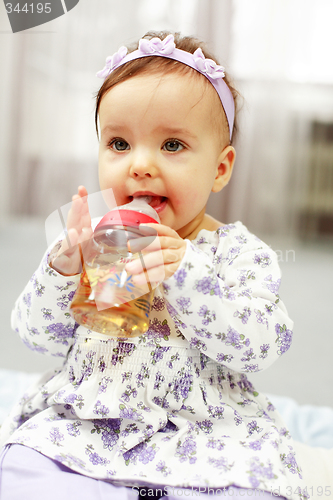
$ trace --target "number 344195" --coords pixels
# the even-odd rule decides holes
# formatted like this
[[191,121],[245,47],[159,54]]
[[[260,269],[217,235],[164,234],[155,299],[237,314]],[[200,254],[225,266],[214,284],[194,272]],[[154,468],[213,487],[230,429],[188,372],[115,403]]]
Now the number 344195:
[[22,12],[23,13],[51,13],[51,3],[43,3],[41,2],[36,4],[32,3],[25,3],[22,8],[18,2],[17,4],[7,3],[5,4],[6,10],[8,14],[15,12],[18,13]]

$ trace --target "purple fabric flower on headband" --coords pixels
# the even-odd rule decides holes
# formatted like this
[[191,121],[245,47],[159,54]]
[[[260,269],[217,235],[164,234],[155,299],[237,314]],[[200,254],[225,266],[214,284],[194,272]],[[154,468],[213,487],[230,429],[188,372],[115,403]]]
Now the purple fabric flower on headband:
[[97,76],[104,79],[108,77],[113,70],[126,63],[143,57],[154,56],[160,56],[175,60],[192,68],[198,71],[208,78],[216,90],[219,96],[228,120],[230,140],[232,136],[235,109],[233,96],[228,86],[222,79],[225,77],[224,68],[211,59],[205,58],[201,48],[196,49],[193,54],[184,50],[176,48],[174,37],[171,33],[163,40],[157,37],[150,39],[140,39],[138,50],[129,53],[126,47],[122,46],[114,55],[107,58],[105,67],[97,73]]
[[117,52],[111,56],[107,57],[105,66],[102,70],[97,73],[97,77],[105,79],[112,71],[115,66],[118,65],[127,54],[128,50],[125,46],[123,46],[119,48],[118,52]]
[[199,71],[205,74],[212,79],[216,79],[223,78],[225,75],[224,70],[225,68],[221,66],[216,64],[212,59],[205,58],[205,57],[200,47],[193,54],[193,58],[197,67]]
[[141,39],[139,42],[139,50],[144,53],[153,55],[157,53],[164,55],[169,55],[173,53],[176,47],[174,41],[174,35],[169,35],[163,40],[156,37],[149,40],[147,39]]

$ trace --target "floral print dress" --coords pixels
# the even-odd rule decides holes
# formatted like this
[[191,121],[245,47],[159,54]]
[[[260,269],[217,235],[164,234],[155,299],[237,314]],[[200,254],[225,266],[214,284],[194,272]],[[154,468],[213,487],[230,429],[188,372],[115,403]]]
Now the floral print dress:
[[69,307],[79,281],[79,276],[64,277],[48,266],[49,250],[45,255],[40,266],[16,302],[11,323],[27,346],[34,351],[63,358],[63,366],[54,372],[45,374],[21,399],[2,426],[2,443],[19,443],[32,448],[82,474],[124,485],[160,485],[222,488],[230,485],[274,491],[290,499],[307,498],[291,438],[281,418],[267,398],[256,391],[246,375],[267,368],[290,348],[292,337],[292,323],[279,297],[280,273],[276,255],[269,247],[248,231],[241,222],[220,227],[216,232],[201,230],[196,239],[188,242],[186,252],[177,272],[156,289],[147,334],[128,340],[111,339],[76,324],[69,314]]

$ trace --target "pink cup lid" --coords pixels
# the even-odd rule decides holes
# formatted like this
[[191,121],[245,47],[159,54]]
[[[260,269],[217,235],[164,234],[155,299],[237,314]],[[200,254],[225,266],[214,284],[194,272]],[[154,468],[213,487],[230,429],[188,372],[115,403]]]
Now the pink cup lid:
[[153,218],[143,213],[131,210],[118,209],[114,209],[107,213],[102,219],[96,227],[95,231],[112,226],[118,225],[127,226],[138,227],[142,223],[156,223],[157,221]]

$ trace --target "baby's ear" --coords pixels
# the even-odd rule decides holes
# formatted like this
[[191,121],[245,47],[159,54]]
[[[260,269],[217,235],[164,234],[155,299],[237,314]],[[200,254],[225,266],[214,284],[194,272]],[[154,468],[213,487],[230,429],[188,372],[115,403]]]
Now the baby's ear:
[[214,183],[212,188],[212,192],[218,192],[224,188],[228,183],[231,177],[234,163],[236,155],[235,149],[231,146],[226,146],[228,147],[224,148],[218,158],[218,162],[217,171]]

